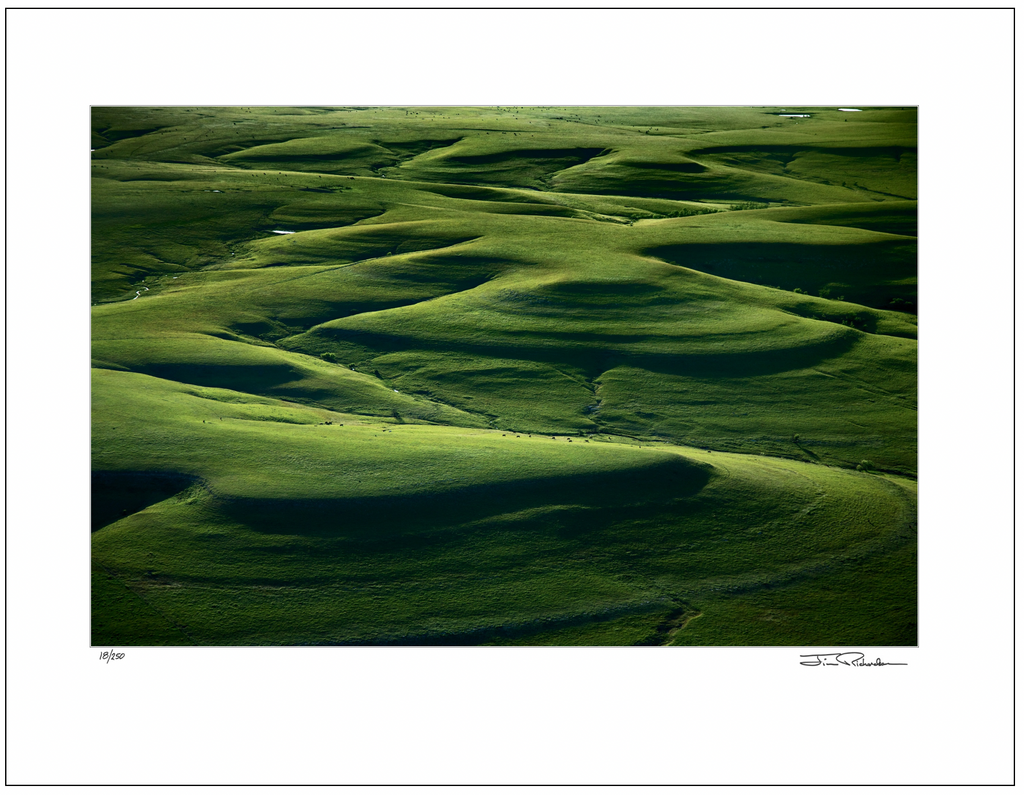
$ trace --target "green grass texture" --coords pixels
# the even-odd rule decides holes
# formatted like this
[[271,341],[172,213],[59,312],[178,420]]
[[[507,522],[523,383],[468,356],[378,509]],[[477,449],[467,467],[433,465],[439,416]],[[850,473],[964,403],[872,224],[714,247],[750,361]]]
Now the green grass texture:
[[917,120],[914,108],[786,108],[685,108],[569,107],[167,108],[97,107],[92,109],[92,642],[97,645],[915,645],[917,641]]

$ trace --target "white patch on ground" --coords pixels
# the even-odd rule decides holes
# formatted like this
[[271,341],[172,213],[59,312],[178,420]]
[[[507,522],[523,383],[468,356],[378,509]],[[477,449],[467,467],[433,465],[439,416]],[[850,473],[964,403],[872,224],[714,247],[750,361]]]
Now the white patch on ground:
[[779,114],[780,117],[795,118],[809,118],[811,114]]
[[861,112],[861,110],[860,109],[850,108],[838,108],[839,111],[846,112]]
[[295,234],[295,232],[293,231],[281,230],[271,230],[273,234]]

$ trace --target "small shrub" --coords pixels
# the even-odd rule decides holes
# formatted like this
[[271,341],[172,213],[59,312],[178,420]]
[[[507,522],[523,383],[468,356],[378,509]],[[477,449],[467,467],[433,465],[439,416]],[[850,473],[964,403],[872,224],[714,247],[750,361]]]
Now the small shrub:
[[671,218],[689,217],[720,212],[715,208],[684,208],[668,212],[662,217]]
[[320,354],[320,358],[325,361],[331,363],[336,363],[337,357],[334,353],[328,352]]
[[890,301],[888,305],[891,310],[914,314],[917,312],[916,304],[914,301],[910,301],[899,298],[895,298]]

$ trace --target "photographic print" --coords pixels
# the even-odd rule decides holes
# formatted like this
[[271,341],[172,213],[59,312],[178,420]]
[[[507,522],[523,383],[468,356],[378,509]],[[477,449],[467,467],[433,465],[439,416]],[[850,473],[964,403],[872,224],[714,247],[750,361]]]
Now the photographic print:
[[91,108],[91,641],[94,646],[913,646],[917,644],[917,109],[837,104],[833,106],[659,107],[596,106],[96,107]]

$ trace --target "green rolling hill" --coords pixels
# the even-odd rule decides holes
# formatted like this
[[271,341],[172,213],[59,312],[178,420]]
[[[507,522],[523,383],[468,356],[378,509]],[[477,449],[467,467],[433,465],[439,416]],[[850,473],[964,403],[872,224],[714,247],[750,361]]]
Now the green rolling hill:
[[101,645],[476,645],[916,645],[917,277],[916,110],[887,108],[861,110],[753,108],[177,108],[92,109],[92,640]]

